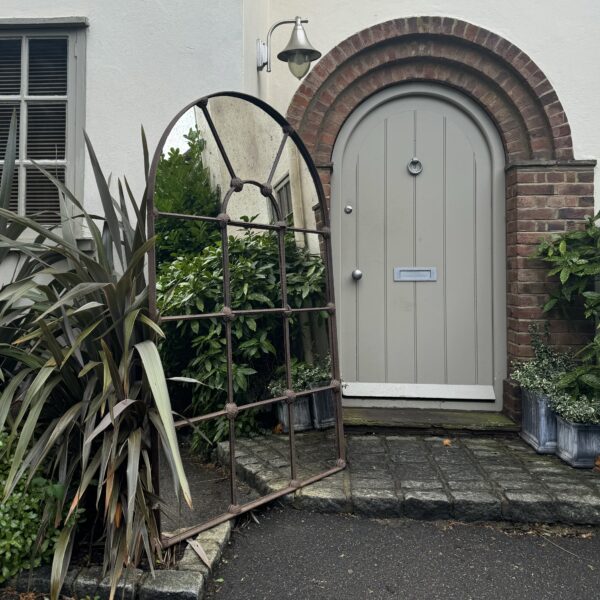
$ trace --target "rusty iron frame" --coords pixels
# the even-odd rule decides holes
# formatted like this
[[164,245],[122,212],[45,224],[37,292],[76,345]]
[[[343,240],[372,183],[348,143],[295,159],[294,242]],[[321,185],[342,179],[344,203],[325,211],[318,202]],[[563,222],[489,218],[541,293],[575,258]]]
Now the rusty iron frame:
[[[192,102],[175,115],[161,136],[150,167],[146,192],[148,239],[155,236],[155,219],[162,217],[212,222],[220,227],[222,249],[224,306],[220,312],[162,316],[158,313],[156,295],[156,257],[154,247],[148,254],[149,279],[149,306],[151,316],[157,323],[180,320],[196,320],[220,318],[224,321],[227,359],[227,401],[222,410],[175,422],[177,429],[199,422],[221,417],[229,418],[229,463],[230,505],[224,513],[170,536],[161,535],[162,547],[170,547],[212,527],[288,494],[344,469],[346,465],[341,399],[341,386],[337,340],[336,313],[333,284],[333,272],[329,217],[322,185],[312,158],[298,134],[279,113],[266,103],[252,96],[235,92],[223,92],[206,96]],[[230,177],[230,187],[223,197],[220,214],[216,217],[160,212],[154,206],[155,181],[159,162],[168,136],[177,122],[186,112],[195,107],[201,110],[208,124]],[[290,479],[288,487],[239,505],[237,491],[235,418],[243,411],[272,404],[286,401],[289,423]],[[283,320],[283,342],[285,373],[287,388],[282,396],[264,399],[248,404],[236,405],[233,392],[232,321],[240,315],[280,314]],[[238,178],[209,112],[208,107],[210,100],[219,97],[236,98],[247,102],[264,111],[281,127],[282,138],[266,182]],[[277,232],[278,242],[281,306],[276,308],[236,310],[231,308],[228,227],[263,230]],[[337,458],[335,466],[306,479],[298,479],[296,444],[294,429],[294,404],[296,399],[320,391],[331,390],[334,398]],[[328,385],[309,390],[294,390],[292,385],[291,362],[290,317],[296,313],[328,312],[328,337],[332,368],[332,379]],[[288,226],[273,195],[272,180],[288,139],[293,142],[303,158],[313,180],[317,193],[321,224],[316,229]],[[287,299],[285,236],[288,231],[320,235],[320,245],[325,264],[325,307],[290,308]],[[262,224],[231,219],[226,210],[232,196],[246,186],[257,186],[264,197],[270,202],[277,219],[275,224]],[[158,435],[152,435],[152,455],[155,492],[159,493],[158,471],[160,456]]]

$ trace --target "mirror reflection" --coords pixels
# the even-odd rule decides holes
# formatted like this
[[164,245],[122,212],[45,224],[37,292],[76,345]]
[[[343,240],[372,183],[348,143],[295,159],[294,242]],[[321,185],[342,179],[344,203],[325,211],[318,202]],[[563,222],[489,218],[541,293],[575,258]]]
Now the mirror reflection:
[[[155,208],[162,214],[156,219],[157,299],[165,336],[161,349],[169,377],[187,379],[170,382],[173,404],[181,419],[196,420],[191,427],[181,427],[180,434],[190,469],[204,477],[221,513],[226,511],[231,501],[228,485],[229,421],[224,411],[233,401],[239,408],[234,420],[240,467],[261,464],[271,490],[286,488],[291,478],[290,429],[296,433],[299,470],[295,478],[314,475],[335,465],[333,393],[327,387],[332,379],[327,310],[326,263],[324,239],[316,231],[322,226],[318,193],[309,169],[293,140],[284,134],[282,126],[256,105],[238,98],[218,96],[184,114],[169,135],[156,176]],[[244,409],[246,405],[284,396],[288,387],[301,394],[295,398],[291,424],[286,402],[279,401]],[[253,498],[241,480],[238,504]],[[236,313],[231,321],[224,317],[224,306]],[[223,266],[223,242],[229,255],[225,272]],[[220,216],[225,212],[230,219],[223,230]],[[216,416],[203,420],[198,418],[214,412]],[[172,518],[173,527],[182,524],[180,520]],[[202,515],[216,516],[214,508]],[[234,393],[228,396],[228,384]]]

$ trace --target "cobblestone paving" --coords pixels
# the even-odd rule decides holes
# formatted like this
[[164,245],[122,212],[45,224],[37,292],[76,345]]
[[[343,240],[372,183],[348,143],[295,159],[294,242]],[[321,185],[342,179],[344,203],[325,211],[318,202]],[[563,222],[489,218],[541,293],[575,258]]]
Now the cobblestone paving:
[[[424,519],[451,518],[462,520],[506,520],[520,522],[560,522],[576,524],[600,524],[600,474],[592,471],[572,469],[555,456],[539,455],[518,438],[470,437],[452,438],[447,446],[441,437],[411,436],[347,436],[348,469],[300,490],[292,500],[300,508],[334,512],[351,512],[371,516],[401,516]],[[239,441],[236,453],[239,478],[263,494],[283,488],[289,481],[289,459],[287,455],[288,436],[270,436],[266,438]],[[296,434],[301,479],[335,465],[333,434],[329,431]],[[227,445],[219,448],[221,460],[227,459]]]

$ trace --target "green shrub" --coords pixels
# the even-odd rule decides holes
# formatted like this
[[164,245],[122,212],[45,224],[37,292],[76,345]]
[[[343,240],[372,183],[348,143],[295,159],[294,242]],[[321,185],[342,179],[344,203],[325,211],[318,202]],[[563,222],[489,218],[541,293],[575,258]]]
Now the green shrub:
[[552,294],[543,310],[548,311],[556,307],[566,312],[569,317],[570,311],[578,301],[583,302],[585,317],[591,318],[600,316],[600,295],[596,291],[596,286],[600,278],[600,212],[587,220],[584,229],[568,231],[551,239],[542,241],[539,245],[535,256],[540,258],[549,265],[549,276],[558,275],[560,285]]
[[[58,534],[58,530],[50,525],[38,544],[39,528],[45,512],[50,517],[54,517],[57,495],[62,495],[62,487],[53,485],[43,477],[34,477],[28,487],[22,479],[8,498],[0,501],[0,583],[2,583],[22,570],[36,567],[51,559]],[[11,465],[12,453],[8,453],[7,434],[0,432],[0,489],[4,488]]]
[[583,309],[583,315],[594,324],[596,331],[593,341],[578,353],[579,365],[561,379],[560,388],[564,390],[567,396],[573,398],[584,397],[592,399],[600,397],[600,294],[597,289],[600,282],[600,212],[587,220],[584,229],[565,232],[553,239],[544,241],[538,246],[536,255],[550,265],[549,275],[558,275],[559,281],[558,287],[544,307],[545,312],[558,307],[568,317],[573,314],[573,308]]
[[[195,320],[167,323],[165,339],[160,349],[169,374],[191,377],[200,381],[192,393],[192,402],[182,408],[190,416],[221,410],[226,400],[226,368],[225,333],[222,319]],[[282,315],[268,315],[238,317],[232,323],[234,392],[238,405],[265,397],[267,384],[271,380],[278,365],[282,364]],[[204,248],[200,255],[183,257],[163,266],[157,282],[159,308],[163,315],[219,312],[223,305],[221,243],[217,242]],[[277,234],[273,233],[258,233],[247,231],[242,235],[229,237],[231,295],[233,309],[270,308],[281,306]],[[290,307],[323,305],[325,268],[322,258],[297,245],[293,233],[286,236],[287,293]],[[213,420],[203,424],[196,438],[196,447],[201,446],[201,440],[215,443],[222,439],[227,427],[223,422]],[[251,431],[255,424],[255,412],[241,412],[235,422],[239,430]],[[297,347],[301,341],[299,319],[291,318],[292,338]],[[296,348],[294,354],[299,355],[302,349]]]
[[[214,216],[218,215],[220,202],[218,190],[212,190],[209,170],[203,165],[202,154],[206,144],[197,130],[191,129],[185,138],[189,144],[188,150],[182,154],[178,148],[171,148],[159,163],[156,177],[155,194],[155,205],[157,209],[166,212]],[[205,222],[168,218],[156,219],[155,229],[157,237],[156,256],[158,266],[185,254],[199,253],[209,242],[219,238],[219,230]]]
[[536,324],[531,324],[529,330],[534,356],[532,360],[514,363],[511,378],[518,382],[525,389],[551,396],[556,395],[560,379],[574,367],[574,360],[571,353],[563,353],[553,350],[549,345],[549,335],[547,326],[543,335]]

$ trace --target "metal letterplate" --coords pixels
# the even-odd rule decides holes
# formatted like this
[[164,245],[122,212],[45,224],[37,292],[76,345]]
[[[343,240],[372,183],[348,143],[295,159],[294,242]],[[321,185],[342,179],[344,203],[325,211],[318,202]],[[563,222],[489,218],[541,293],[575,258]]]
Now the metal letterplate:
[[395,282],[418,281],[437,281],[437,267],[394,267],[393,274],[393,279]]

